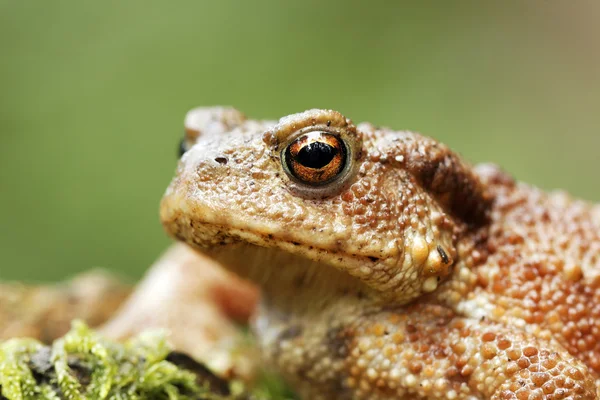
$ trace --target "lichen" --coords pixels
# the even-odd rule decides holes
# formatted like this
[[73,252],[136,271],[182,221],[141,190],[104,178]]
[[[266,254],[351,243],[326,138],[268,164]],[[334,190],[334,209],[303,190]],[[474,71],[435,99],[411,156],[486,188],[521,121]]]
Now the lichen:
[[209,382],[217,378],[211,375],[210,380],[201,373],[188,369],[169,360],[170,349],[161,333],[143,334],[125,343],[112,342],[101,337],[83,323],[78,321],[73,323],[70,332],[49,347],[33,339],[12,339],[0,344],[0,398],[9,400],[58,399],[77,400],[92,399],[121,400],[154,399],[158,400],[227,399],[247,398],[236,385],[226,385],[225,394],[220,394]]

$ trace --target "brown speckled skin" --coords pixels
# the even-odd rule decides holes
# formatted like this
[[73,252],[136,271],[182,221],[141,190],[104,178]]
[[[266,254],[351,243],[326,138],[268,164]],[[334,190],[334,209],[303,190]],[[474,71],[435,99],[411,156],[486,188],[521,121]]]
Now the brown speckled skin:
[[98,270],[81,274],[68,281],[50,285],[27,285],[20,283],[0,282],[0,342],[15,337],[29,337],[37,339],[45,343],[50,343],[69,331],[72,319],[81,319],[91,326],[96,327],[109,319],[127,298],[133,288],[120,282],[117,278],[103,271]]
[[[512,180],[493,166],[470,167],[446,147],[424,136],[361,124],[356,126],[336,111],[313,110],[283,118],[279,122],[247,120],[233,109],[192,109],[186,120],[189,151],[183,156],[174,179],[162,200],[161,220],[170,234],[211,255],[226,267],[258,283],[264,295],[253,325],[266,357],[306,399],[597,399],[600,365],[600,209],[563,193],[549,194]],[[280,152],[293,139],[306,130],[325,130],[341,138],[348,145],[350,163],[339,180],[316,190],[291,179],[281,166]]]

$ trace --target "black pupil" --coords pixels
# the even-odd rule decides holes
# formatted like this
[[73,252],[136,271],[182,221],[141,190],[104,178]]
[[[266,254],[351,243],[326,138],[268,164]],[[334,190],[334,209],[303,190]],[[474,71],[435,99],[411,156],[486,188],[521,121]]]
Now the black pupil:
[[295,160],[307,168],[319,169],[329,164],[339,151],[336,148],[326,143],[320,142],[312,142],[303,147],[298,153]]

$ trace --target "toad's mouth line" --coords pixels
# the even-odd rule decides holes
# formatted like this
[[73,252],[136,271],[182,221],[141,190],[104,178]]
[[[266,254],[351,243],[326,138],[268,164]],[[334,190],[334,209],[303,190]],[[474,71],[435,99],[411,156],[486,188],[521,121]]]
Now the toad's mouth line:
[[394,267],[402,257],[402,253],[380,257],[324,248],[297,241],[287,240],[276,234],[259,234],[247,227],[233,227],[199,219],[191,221],[188,218],[185,222],[180,220],[176,236],[239,275],[248,277],[257,269],[268,270],[275,274],[287,275],[291,265],[297,270],[307,269],[311,266],[320,265],[319,270],[334,270],[341,273],[332,275],[345,280],[349,278],[362,287],[369,287],[377,292],[396,292],[406,285],[403,274],[398,273],[398,269]]
[[297,290],[301,287],[308,293],[322,299],[330,298],[332,294],[360,293],[365,296],[369,293],[380,292],[365,281],[364,268],[367,262],[374,263],[368,257],[333,251],[296,242],[280,240],[276,235],[262,235],[239,228],[225,227],[203,222],[207,229],[202,231],[208,234],[197,242],[193,236],[187,239],[188,243],[236,274],[254,282],[266,290],[290,294],[288,290]]
[[360,255],[360,254],[321,247],[295,240],[290,240],[275,234],[258,234],[248,229],[226,227],[223,225],[202,221],[194,221],[193,227],[200,225],[207,227],[212,231],[208,241],[198,241],[194,235],[191,236],[191,243],[209,253],[220,248],[231,247],[244,243],[263,248],[277,248],[291,254],[304,257],[317,262],[323,262],[327,264],[332,264],[345,270],[350,269],[348,263],[354,264],[377,263],[381,262],[382,258],[369,255]]

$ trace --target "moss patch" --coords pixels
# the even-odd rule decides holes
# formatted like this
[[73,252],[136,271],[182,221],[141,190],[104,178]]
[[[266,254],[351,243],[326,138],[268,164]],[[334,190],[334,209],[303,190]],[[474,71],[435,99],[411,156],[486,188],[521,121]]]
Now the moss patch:
[[12,339],[0,344],[0,398],[12,400],[47,399],[66,399],[70,400],[99,399],[123,400],[128,399],[184,400],[201,399],[249,399],[238,385],[228,383],[211,374],[206,368],[187,357],[170,351],[162,335],[147,333],[125,343],[117,343],[103,339],[81,322],[73,322],[71,331],[48,347],[32,339]]

